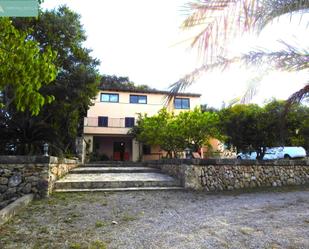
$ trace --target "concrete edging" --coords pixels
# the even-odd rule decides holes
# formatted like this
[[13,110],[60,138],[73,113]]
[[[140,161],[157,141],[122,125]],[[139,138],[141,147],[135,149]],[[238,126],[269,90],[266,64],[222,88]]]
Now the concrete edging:
[[8,221],[15,215],[21,211],[21,209],[25,207],[33,200],[34,196],[33,194],[29,194],[25,195],[20,198],[19,198],[12,203],[7,206],[1,210],[0,211],[0,226],[7,222]]

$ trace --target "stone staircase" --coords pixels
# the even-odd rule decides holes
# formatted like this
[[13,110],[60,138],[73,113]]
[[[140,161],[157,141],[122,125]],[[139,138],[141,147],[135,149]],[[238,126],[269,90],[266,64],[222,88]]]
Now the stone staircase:
[[106,191],[126,191],[149,190],[174,190],[183,189],[180,185],[179,181],[170,176],[161,173],[159,169],[148,167],[144,167],[141,163],[125,162],[95,162],[97,163],[92,163],[81,165],[73,170],[63,178],[58,180],[55,184],[55,192],[83,192]]

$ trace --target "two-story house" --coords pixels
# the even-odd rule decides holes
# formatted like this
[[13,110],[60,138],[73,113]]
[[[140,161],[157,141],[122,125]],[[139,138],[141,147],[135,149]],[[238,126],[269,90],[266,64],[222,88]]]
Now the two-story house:
[[136,122],[139,113],[146,114],[150,116],[157,114],[159,110],[165,107],[170,111],[176,114],[182,111],[191,110],[200,105],[200,94],[180,93],[176,96],[166,105],[166,98],[169,92],[156,90],[122,90],[101,88],[93,104],[89,109],[87,115],[84,120],[84,154],[94,152],[99,155],[105,155],[110,160],[121,160],[136,161],[140,159],[159,159],[163,152],[159,148],[144,146],[138,143],[132,136],[128,135],[129,129],[133,127]]

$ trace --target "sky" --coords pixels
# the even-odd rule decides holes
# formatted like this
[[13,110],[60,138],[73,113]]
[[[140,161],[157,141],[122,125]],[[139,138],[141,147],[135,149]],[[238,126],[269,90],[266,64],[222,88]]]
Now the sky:
[[[191,49],[188,42],[183,42],[184,38],[183,33],[179,27],[186,16],[183,7],[188,0],[158,0],[154,1],[144,0],[45,0],[41,7],[49,9],[65,4],[81,15],[81,21],[88,37],[84,47],[93,49],[92,56],[99,59],[101,63],[99,70],[101,74],[127,76],[137,84],[145,84],[160,90],[167,90],[170,85],[199,66],[197,52]],[[264,73],[262,69],[248,70],[235,65],[225,72],[217,71],[203,75],[197,82],[185,91],[189,92],[202,93],[201,103],[220,108],[223,102],[227,103],[231,100],[243,94],[248,83],[252,78]],[[259,37],[248,37],[237,40],[232,47],[235,53],[244,52],[251,47],[266,47],[275,49],[279,47],[277,40],[286,39],[302,45],[309,42],[309,33],[306,26],[309,21],[309,13],[301,19],[296,17],[291,21],[287,18],[275,22],[264,30]],[[285,73],[273,72],[264,77],[252,102],[260,104],[272,98],[286,99],[290,94],[302,87],[308,78],[308,73]]]

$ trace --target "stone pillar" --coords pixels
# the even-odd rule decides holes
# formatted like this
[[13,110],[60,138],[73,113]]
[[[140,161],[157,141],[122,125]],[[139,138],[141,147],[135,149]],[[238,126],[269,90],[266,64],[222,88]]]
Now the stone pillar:
[[75,141],[76,153],[80,161],[84,160],[83,159],[84,154],[83,151],[84,145],[84,141],[83,137],[77,137]]
[[134,139],[132,139],[132,161],[136,162],[137,161],[140,159],[140,145],[138,141]]
[[89,161],[89,154],[93,152],[93,136],[89,135],[85,135],[83,141],[83,152],[82,161],[83,163],[87,161],[88,159]]
[[200,148],[201,157],[203,160],[204,156],[204,152],[203,147]]

